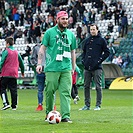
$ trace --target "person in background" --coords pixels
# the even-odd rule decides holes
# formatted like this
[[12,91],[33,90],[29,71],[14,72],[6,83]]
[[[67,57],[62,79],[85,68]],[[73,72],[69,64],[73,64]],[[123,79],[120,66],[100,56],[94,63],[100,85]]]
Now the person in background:
[[91,24],[90,27],[90,35],[84,42],[83,46],[82,61],[84,68],[84,94],[85,98],[84,103],[85,101],[85,106],[79,109],[80,110],[90,110],[91,100],[90,92],[91,88],[91,84],[93,80],[96,86],[96,108],[95,106],[94,110],[99,110],[101,109],[102,97],[102,76],[103,72],[101,64],[109,55],[110,54],[109,49],[108,49],[106,40],[103,38],[102,37],[98,31],[98,26],[95,24]]
[[77,104],[77,101],[81,100],[80,99],[78,95],[78,89],[76,85],[77,78],[77,74],[80,80],[82,76],[81,77],[81,73],[79,68],[76,64],[76,68],[73,75],[72,76],[72,86],[71,95],[74,101],[74,104]]
[[[41,73],[36,73],[36,71],[35,72],[36,80],[37,78],[38,91],[37,95],[38,99],[38,108],[37,106],[36,111],[42,111],[43,109],[43,102],[44,96],[43,94],[45,86],[45,75],[44,71],[45,59],[45,55],[42,60],[42,64],[43,70]],[[38,57],[38,53],[41,46],[41,41],[39,44],[39,42],[33,47],[30,61],[31,64],[34,68],[35,71],[37,69],[35,69],[37,65]],[[40,40],[42,40],[43,35],[42,33]],[[56,110],[56,106],[54,104],[54,110]]]
[[121,37],[124,37],[122,36],[127,35],[128,29],[128,20],[126,12],[123,17],[121,19],[121,30],[122,34],[121,32]]
[[31,54],[31,48],[28,44],[27,46],[24,54],[22,54],[22,58],[24,61],[24,59],[27,55],[29,57]]
[[20,16],[19,12],[17,10],[13,17],[13,19],[15,22],[15,26],[18,27],[19,26]]
[[114,56],[116,52],[115,51],[114,47],[112,43],[111,44],[110,42],[108,47],[110,52],[108,59],[107,57],[107,61],[112,62]]
[[114,26],[112,22],[109,22],[108,27],[109,34],[110,33],[114,32],[113,31]]
[[126,53],[124,58],[123,59],[123,63],[122,67],[125,68],[128,66],[131,61],[130,57],[129,57],[128,53]]
[[115,54],[112,60],[112,63],[119,65],[117,64],[118,60],[117,62],[118,58]]
[[11,37],[9,37],[5,39],[6,43],[6,49],[2,52],[2,56],[0,64],[0,70],[2,78],[1,79],[1,96],[3,103],[4,106],[0,109],[3,110],[5,110],[10,108],[10,104],[9,103],[7,94],[6,89],[8,88],[10,90],[11,96],[11,104],[12,110],[16,110],[17,106],[17,84],[18,72],[19,66],[21,69],[22,77],[24,77],[24,63],[20,55],[17,50],[14,49],[13,44],[13,38]]
[[123,56],[119,55],[117,61],[117,65],[121,67],[122,69],[123,59],[122,61],[122,57]]
[[[36,76],[38,88],[38,94],[37,92],[38,98],[38,108],[37,106],[36,111],[42,111],[43,109],[43,93],[45,85],[45,74],[43,71],[40,73],[35,74]],[[31,64],[35,69],[37,65],[38,54],[41,44],[42,43],[37,43],[33,48],[30,60]],[[42,62],[42,66],[44,70],[45,59],[45,56],[44,55]]]
[[83,35],[83,38],[86,38],[88,33],[88,29],[84,22],[82,22],[82,28],[81,35]]
[[60,121],[64,122],[73,123],[70,119],[70,110],[71,96],[72,76],[75,70],[76,54],[75,55],[76,43],[76,38],[73,33],[68,28],[67,30],[68,24],[68,13],[65,11],[59,11],[56,18],[57,24],[53,27],[47,30],[44,35],[42,42],[42,44],[39,51],[37,68],[36,69],[38,73],[42,73],[42,58],[46,53],[46,65],[45,69],[46,81],[46,90],[45,88],[46,96],[46,119],[47,121],[47,116],[49,112],[53,110],[54,100],[54,95],[57,89],[59,90],[60,100],[60,111],[62,116],[62,120]]

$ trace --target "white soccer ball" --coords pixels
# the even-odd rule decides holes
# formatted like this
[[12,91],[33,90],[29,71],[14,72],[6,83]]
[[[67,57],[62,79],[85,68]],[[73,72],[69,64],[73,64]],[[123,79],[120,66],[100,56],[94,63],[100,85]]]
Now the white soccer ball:
[[54,111],[54,110],[50,112],[49,112],[47,117],[47,121],[51,124],[57,124],[61,122],[61,115],[58,111]]

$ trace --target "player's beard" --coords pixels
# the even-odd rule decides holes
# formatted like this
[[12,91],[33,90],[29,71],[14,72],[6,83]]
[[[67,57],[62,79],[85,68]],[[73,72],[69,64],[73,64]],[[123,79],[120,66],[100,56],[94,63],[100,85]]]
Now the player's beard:
[[60,21],[58,24],[59,28],[63,30],[64,29],[68,27],[68,23],[61,24]]

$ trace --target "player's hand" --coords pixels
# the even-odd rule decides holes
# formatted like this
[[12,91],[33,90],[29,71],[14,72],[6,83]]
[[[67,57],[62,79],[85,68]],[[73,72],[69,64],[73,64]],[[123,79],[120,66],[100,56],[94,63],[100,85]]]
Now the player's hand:
[[42,71],[42,66],[40,65],[39,64],[36,68],[37,73],[40,74]]

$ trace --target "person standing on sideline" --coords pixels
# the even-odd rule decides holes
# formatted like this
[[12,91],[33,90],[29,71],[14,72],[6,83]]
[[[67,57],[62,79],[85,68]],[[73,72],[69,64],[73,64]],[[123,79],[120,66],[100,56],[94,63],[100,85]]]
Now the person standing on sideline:
[[75,68],[76,56],[75,52],[76,46],[76,38],[72,32],[68,29],[67,30],[68,24],[68,13],[65,11],[59,11],[56,18],[57,24],[53,27],[47,30],[44,35],[42,42],[42,44],[39,51],[37,68],[36,69],[38,73],[42,73],[42,59],[45,53],[46,55],[46,64],[45,68],[46,82],[46,90],[45,88],[46,96],[46,119],[49,112],[53,110],[53,107],[54,95],[57,89],[59,90],[60,100],[60,107],[62,118],[61,122],[65,122],[72,123],[70,119],[70,111],[71,95],[72,79],[72,75],[74,72]]
[[6,49],[2,52],[2,56],[0,64],[0,70],[2,78],[1,79],[1,96],[3,101],[3,105],[4,105],[2,109],[0,110],[5,110],[9,108],[10,108],[10,106],[7,95],[6,91],[7,87],[10,91],[11,93],[11,104],[12,110],[16,110],[17,106],[17,84],[18,72],[19,66],[21,69],[22,77],[24,77],[24,63],[22,59],[20,54],[19,54],[17,50],[14,49],[13,44],[13,38],[11,37],[9,37],[5,39],[6,43]]
[[101,63],[108,57],[110,53],[108,47],[107,48],[107,43],[104,38],[103,39],[98,31],[98,28],[96,24],[91,24],[90,29],[90,36],[84,41],[82,57],[82,62],[84,66],[84,87],[85,105],[84,107],[79,109],[80,110],[90,110],[90,106],[91,102],[90,92],[92,80],[94,80],[94,81],[96,85],[96,108],[93,110],[99,110],[101,109],[102,95],[102,73],[103,73]]

